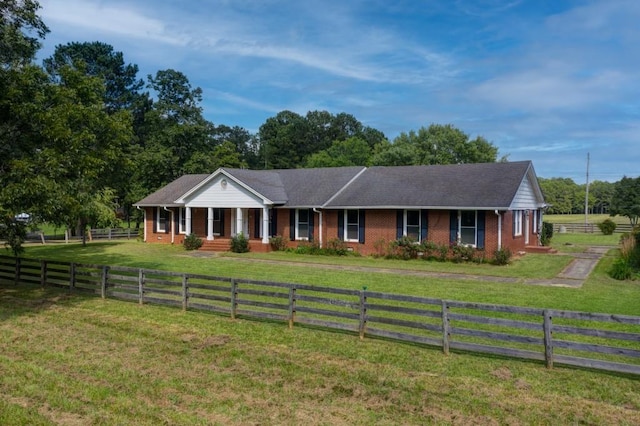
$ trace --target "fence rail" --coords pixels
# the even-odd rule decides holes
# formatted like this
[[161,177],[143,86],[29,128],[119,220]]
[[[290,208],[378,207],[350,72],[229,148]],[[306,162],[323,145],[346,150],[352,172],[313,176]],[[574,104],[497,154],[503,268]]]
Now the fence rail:
[[[554,233],[601,233],[597,223],[554,223],[553,226]],[[614,233],[627,233],[632,231],[632,226],[629,224],[617,224]]]
[[[88,230],[87,238],[93,240],[102,240],[125,239],[137,238],[139,232],[137,229],[125,228],[96,228]],[[54,240],[71,240],[76,241],[82,239],[82,236],[70,236],[67,231],[62,235],[53,236],[45,235],[40,231],[32,232],[27,234],[27,239],[33,241],[40,241],[42,242]]]
[[287,322],[290,327],[302,324],[352,332],[362,337],[377,337],[440,347],[446,355],[452,350],[476,352],[542,361],[550,368],[557,364],[576,366],[640,375],[640,317],[464,302],[360,290],[319,287],[309,285],[252,280],[116,266],[96,265],[0,256],[0,281],[67,288],[71,291],[98,294],[103,298],[108,297],[144,303],[173,306],[186,310],[205,310],[235,317],[259,318]]

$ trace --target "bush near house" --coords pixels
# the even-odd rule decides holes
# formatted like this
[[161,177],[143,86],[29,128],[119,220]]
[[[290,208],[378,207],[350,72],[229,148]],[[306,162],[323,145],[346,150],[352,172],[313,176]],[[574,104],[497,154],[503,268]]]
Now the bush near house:
[[200,248],[203,244],[203,240],[197,236],[198,235],[192,233],[185,237],[183,244],[186,250],[196,250]]
[[598,227],[604,235],[612,235],[615,230],[617,226],[615,222],[613,222],[610,218],[598,223]]

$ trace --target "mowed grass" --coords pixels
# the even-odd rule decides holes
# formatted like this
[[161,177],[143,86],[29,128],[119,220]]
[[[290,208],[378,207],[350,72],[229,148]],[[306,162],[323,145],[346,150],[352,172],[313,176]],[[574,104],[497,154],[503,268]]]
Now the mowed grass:
[[584,214],[546,214],[542,217],[544,221],[556,224],[567,223],[585,223],[585,219],[590,223],[597,224],[607,219],[611,220],[617,224],[629,224],[629,219],[626,217],[617,215],[612,217],[608,214],[590,214],[585,218]]
[[570,424],[640,425],[640,379],[633,377],[567,368],[546,369],[539,363],[457,353],[446,356],[436,349],[375,339],[359,340],[357,336],[297,326],[290,330],[282,323],[241,320],[203,313],[69,294],[64,290],[0,283],[0,425],[149,425],[166,424],[175,425],[388,424],[526,424],[547,425]]

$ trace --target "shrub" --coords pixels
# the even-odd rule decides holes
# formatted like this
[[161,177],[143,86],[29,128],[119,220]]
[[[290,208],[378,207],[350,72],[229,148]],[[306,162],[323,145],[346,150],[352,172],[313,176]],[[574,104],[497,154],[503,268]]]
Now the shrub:
[[450,247],[444,244],[440,245],[439,244],[437,248],[438,254],[438,260],[443,262],[446,261],[449,255]]
[[610,219],[605,219],[605,220],[597,225],[598,227],[604,235],[612,235],[616,228],[616,223],[614,222]]
[[324,250],[326,254],[331,255],[343,256],[348,254],[348,248],[347,243],[337,238],[333,238],[335,239],[330,239],[327,243],[326,247]]
[[553,236],[553,224],[548,222],[543,222],[540,237],[540,241],[543,246],[548,246]]
[[494,252],[494,256],[493,263],[496,265],[506,265],[510,263],[512,255],[511,251],[507,248],[502,248],[500,249],[499,249]]
[[384,238],[380,238],[374,242],[374,246],[375,252],[372,256],[377,258],[384,257],[388,257],[390,252],[389,248],[389,244]]
[[435,243],[431,241],[423,241],[420,245],[419,249],[423,254],[423,260],[433,260],[436,256],[439,251],[439,246]]
[[322,254],[319,243],[312,241],[309,242],[305,241],[301,241],[298,245],[294,251],[298,254],[302,254],[315,255]]
[[230,243],[230,247],[232,252],[237,253],[246,253],[250,251],[249,240],[245,237],[243,232],[232,237]]
[[618,258],[613,264],[608,274],[613,278],[617,280],[624,280],[631,279],[634,273],[633,269],[627,260],[623,258]]
[[270,237],[269,241],[270,243],[271,248],[275,251],[285,251],[287,247],[287,242],[285,238],[281,236],[277,235],[277,236]]
[[195,250],[199,249],[202,245],[203,244],[203,240],[193,233],[192,233],[185,237],[185,238],[183,242],[184,248],[187,250]]
[[475,250],[472,246],[468,246],[463,244],[452,244],[452,260],[457,263],[460,263],[465,261],[469,261],[473,260]]
[[404,260],[415,259],[417,258],[421,247],[416,240],[410,237],[404,236],[394,242],[395,254],[398,257]]

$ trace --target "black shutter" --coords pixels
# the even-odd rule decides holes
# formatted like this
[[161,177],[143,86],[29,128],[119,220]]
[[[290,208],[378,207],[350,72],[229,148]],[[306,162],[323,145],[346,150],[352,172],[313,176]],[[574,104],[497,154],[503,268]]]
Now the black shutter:
[[291,208],[290,213],[290,225],[289,223],[290,231],[290,240],[295,240],[295,235],[296,215],[296,210]]
[[458,219],[458,212],[455,210],[451,210],[450,213],[450,243],[456,243],[457,241]]
[[359,224],[358,222],[359,228],[358,232],[359,236],[359,243],[364,245],[365,241],[365,210],[362,209],[358,211],[359,217]]
[[278,212],[276,209],[272,208],[271,210],[270,208],[270,216],[271,220],[270,225],[271,229],[270,232],[270,236],[276,236],[277,234],[277,218]]
[[515,239],[516,233],[516,212],[514,209],[512,212],[511,210],[512,216],[512,237],[514,237]]
[[313,241],[314,235],[314,213],[313,209],[309,209],[308,214],[308,239],[309,241]]
[[158,207],[156,207],[152,209],[153,219],[153,228],[152,232],[155,233],[157,232],[158,228],[158,212],[160,208]]
[[337,238],[341,240],[344,240],[344,229],[345,225],[344,220],[345,210],[339,210],[337,211],[338,219],[338,233]]
[[421,209],[421,241],[426,241],[428,237],[428,210],[423,209],[422,211]]
[[260,220],[261,218],[260,209],[254,209],[254,238],[260,238]]
[[220,220],[220,235],[221,237],[224,236],[225,232],[225,215],[227,210],[225,209],[221,209],[219,210]]
[[477,211],[477,248],[484,249],[485,243],[485,211]]
[[404,221],[404,210],[397,210],[396,221],[397,230],[396,237],[397,239],[401,239],[403,235]]

